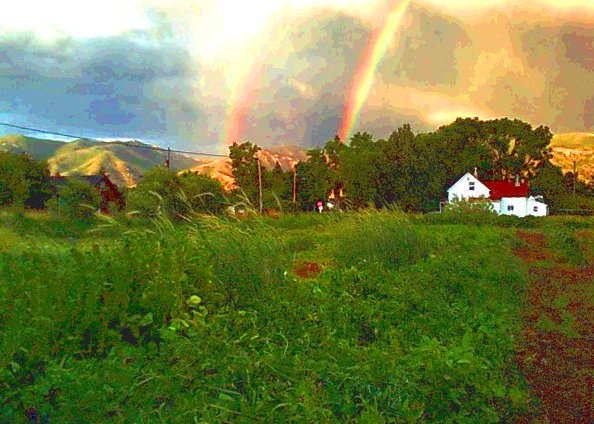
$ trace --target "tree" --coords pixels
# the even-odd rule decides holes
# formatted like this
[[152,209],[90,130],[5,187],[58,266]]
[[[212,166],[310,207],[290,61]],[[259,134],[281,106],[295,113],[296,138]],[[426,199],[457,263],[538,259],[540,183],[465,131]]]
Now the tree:
[[279,209],[279,201],[281,209],[289,207],[292,202],[293,180],[293,172],[284,172],[278,160],[271,171],[269,170],[263,169],[263,184],[264,190],[263,197],[264,209],[268,210]]
[[415,157],[413,142],[414,143],[415,136],[409,124],[405,124],[391,134],[388,140],[380,140],[377,142],[378,154],[378,179],[379,183],[378,194],[384,204],[389,204],[395,202],[407,202],[409,187],[411,184],[414,170],[413,161]]
[[323,149],[323,150],[329,170],[329,176],[332,186],[331,190],[334,192],[335,198],[335,205],[338,209],[342,207],[342,202],[341,193],[344,187],[344,180],[342,174],[342,157],[347,147],[341,140],[339,136],[335,136],[334,139],[328,140]]
[[250,142],[246,142],[241,144],[235,143],[230,147],[230,156],[233,176],[238,187],[252,204],[256,204],[258,200],[259,189],[258,184],[258,163],[257,154],[262,148]]
[[297,196],[300,210],[309,210],[313,209],[315,202],[319,200],[325,201],[334,184],[331,171],[326,158],[323,152],[320,148],[308,149],[306,161],[299,162],[296,167],[297,177]]
[[0,152],[0,205],[9,205],[22,206],[36,208],[43,208],[46,201],[51,197],[51,191],[49,190],[48,173],[46,164],[35,160],[25,154],[16,154],[5,152]]
[[543,161],[548,161],[551,156],[549,146],[552,136],[548,127],[541,126],[535,129],[529,124],[516,119],[512,120],[507,118],[484,121],[474,118],[459,118],[451,124],[439,128],[432,136],[436,144],[440,145],[441,153],[439,157],[447,167],[451,178],[455,179],[477,166],[482,175],[489,175],[493,179],[505,179],[520,176],[530,177],[534,175],[538,164]]
[[380,186],[378,169],[379,161],[379,150],[375,144],[371,134],[358,132],[352,136],[350,145],[342,151],[340,156],[342,166],[341,173],[347,195],[353,206],[358,207],[366,206],[372,204],[379,206],[381,202],[378,195]]
[[182,195],[188,208],[183,208],[184,204],[180,205],[180,209],[178,213],[190,212],[191,211],[199,213],[216,214],[222,213],[226,203],[222,183],[208,176],[188,172],[179,176],[178,180],[180,195]]
[[67,180],[65,184],[58,189],[57,193],[57,197],[50,202],[50,207],[62,215],[70,219],[78,222],[91,221],[96,213],[99,209],[101,202],[101,196],[98,190],[86,181],[80,178],[73,177]]
[[130,190],[127,202],[129,210],[136,211],[145,217],[154,217],[161,213],[164,213],[172,218],[178,217],[183,208],[182,201],[179,196],[180,186],[179,181],[177,176],[164,167],[157,167],[147,171],[136,187]]
[[172,219],[180,220],[194,212],[214,214],[222,213],[226,202],[222,185],[219,181],[204,175],[193,173],[185,173],[179,176],[164,167],[157,167],[147,172],[135,188],[131,189],[128,195],[128,209],[139,212],[142,216],[149,218],[161,214],[165,214]]

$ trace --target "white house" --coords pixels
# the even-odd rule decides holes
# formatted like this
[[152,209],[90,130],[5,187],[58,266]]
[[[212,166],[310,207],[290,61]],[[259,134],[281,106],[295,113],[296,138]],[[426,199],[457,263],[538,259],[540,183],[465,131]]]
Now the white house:
[[459,201],[470,201],[482,199],[489,201],[492,205],[494,210],[500,215],[514,215],[519,217],[532,216],[544,216],[548,215],[548,206],[537,198],[529,195],[529,188],[526,182],[517,180],[515,181],[484,181],[479,179],[470,173],[467,173],[455,183],[447,190],[448,194],[448,203]]

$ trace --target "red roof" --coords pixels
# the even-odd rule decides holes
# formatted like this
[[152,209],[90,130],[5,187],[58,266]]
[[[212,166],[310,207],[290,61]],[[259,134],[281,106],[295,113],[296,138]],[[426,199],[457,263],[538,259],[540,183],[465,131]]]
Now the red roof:
[[499,200],[503,197],[528,197],[529,190],[528,188],[528,184],[524,182],[517,184],[513,181],[481,181],[490,191],[490,200]]

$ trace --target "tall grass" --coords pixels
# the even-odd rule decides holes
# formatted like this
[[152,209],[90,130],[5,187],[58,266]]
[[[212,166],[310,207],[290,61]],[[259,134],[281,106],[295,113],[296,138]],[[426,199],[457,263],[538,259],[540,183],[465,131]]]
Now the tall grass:
[[[281,220],[253,220],[237,222],[210,217],[196,218],[184,225],[174,224],[162,217],[146,229],[126,230],[113,245],[93,244],[73,248],[48,245],[0,253],[0,422],[71,422],[81,419],[94,422],[209,422],[296,421],[300,422],[373,421],[506,421],[529,402],[512,359],[519,296],[525,277],[508,264],[515,264],[501,231],[493,227],[477,233],[475,228],[412,225],[404,215],[392,212],[368,213],[335,217],[301,216],[295,230]],[[331,263],[319,277],[302,281],[292,274],[293,234],[325,244]]]
[[409,222],[407,216],[403,213],[388,211],[370,211],[350,216],[335,232],[335,246],[334,255],[340,266],[349,266],[364,261],[377,261],[391,266],[395,266],[411,264],[425,255],[428,250],[427,242]]

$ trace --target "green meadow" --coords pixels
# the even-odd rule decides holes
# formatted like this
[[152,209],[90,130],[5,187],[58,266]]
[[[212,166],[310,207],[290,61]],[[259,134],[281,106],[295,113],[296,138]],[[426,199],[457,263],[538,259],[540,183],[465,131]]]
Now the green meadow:
[[164,219],[140,221],[127,217],[77,225],[44,215],[5,210],[0,215],[0,422],[212,422],[509,422],[538,408],[538,400],[531,396],[515,358],[522,323],[521,312],[529,272],[514,250],[523,243],[515,236],[517,227],[538,228],[559,242],[550,246],[565,255],[568,261],[583,261],[588,252],[572,239],[573,232],[592,228],[592,219],[506,220],[483,216],[406,215],[395,210],[353,213],[284,215],[277,217],[236,219],[195,216],[180,224]]

